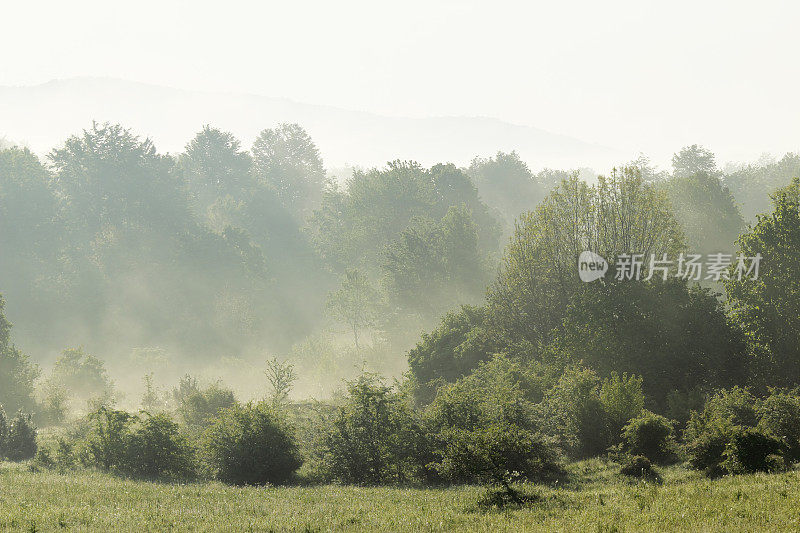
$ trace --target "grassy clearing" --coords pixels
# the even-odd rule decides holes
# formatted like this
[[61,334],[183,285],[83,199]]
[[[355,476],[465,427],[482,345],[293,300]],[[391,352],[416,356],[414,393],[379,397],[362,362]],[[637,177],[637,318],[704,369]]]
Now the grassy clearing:
[[476,510],[476,503],[485,490],[479,487],[458,487],[438,489],[342,487],[338,486],[237,488],[215,483],[176,485],[129,481],[98,473],[79,473],[67,476],[51,473],[32,473],[22,466],[0,465],[0,531],[224,531],[603,531],[800,531],[800,476],[797,471],[774,475],[747,475],[710,481],[680,467],[665,468],[663,485],[629,481],[616,474],[617,466],[596,459],[571,465],[575,480],[561,487],[525,487],[526,492],[538,494],[538,500],[525,508],[487,511]]

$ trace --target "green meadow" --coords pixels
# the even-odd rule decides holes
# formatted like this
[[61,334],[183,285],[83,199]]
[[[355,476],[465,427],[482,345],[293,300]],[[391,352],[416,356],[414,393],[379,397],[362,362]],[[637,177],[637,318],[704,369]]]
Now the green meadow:
[[23,465],[4,465],[0,470],[0,531],[440,531],[800,531],[800,477],[797,472],[732,476],[711,480],[679,466],[664,468],[662,483],[631,481],[618,474],[617,465],[601,460],[590,460],[570,465],[571,480],[562,486],[524,485],[524,490],[535,498],[520,508],[480,508],[477,503],[487,490],[479,486],[466,486],[439,488],[363,487],[329,485],[282,487],[232,487],[218,483],[170,484],[130,481],[99,473],[74,473],[67,475],[45,472],[32,472]]

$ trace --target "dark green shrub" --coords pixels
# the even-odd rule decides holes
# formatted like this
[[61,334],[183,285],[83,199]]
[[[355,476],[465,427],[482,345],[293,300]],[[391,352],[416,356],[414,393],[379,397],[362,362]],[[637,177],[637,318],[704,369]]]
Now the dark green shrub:
[[544,432],[555,439],[563,450],[573,457],[578,458],[592,457],[605,453],[612,442],[607,414],[600,393],[601,382],[595,372],[589,369],[569,368],[563,374],[556,385],[546,392],[543,400],[538,406],[540,423]]
[[91,428],[86,440],[84,462],[91,466],[95,466],[107,471],[114,469],[118,469],[124,465],[126,460],[126,448],[131,426],[136,417],[126,412],[102,407],[89,415]]
[[599,390],[599,396],[605,413],[611,444],[618,444],[621,440],[622,430],[629,421],[640,414],[644,407],[644,395],[642,389],[642,379],[636,376],[624,374],[620,377],[616,372],[612,372],[610,378],[603,380]]
[[425,436],[417,419],[406,398],[383,384],[377,376],[365,375],[348,384],[348,394],[338,411],[328,423],[319,447],[323,476],[346,483],[369,484],[400,482],[426,476],[425,465],[430,458]]
[[140,418],[132,427],[125,439],[125,458],[120,470],[129,475],[152,479],[191,479],[196,471],[194,450],[185,437],[179,433],[178,426],[165,414],[161,413]]
[[293,437],[293,431],[282,414],[265,402],[256,404],[236,405],[223,411],[214,423],[208,428],[205,438],[205,451],[210,465],[217,478],[224,482],[242,485],[279,484],[289,480],[302,463],[298,449]]
[[537,433],[509,424],[496,423],[483,428],[468,430],[451,428],[440,433],[442,446],[438,451],[440,459],[435,466],[438,472],[446,479],[463,482],[473,482],[497,484],[510,491],[511,483],[518,480],[539,481],[549,479],[561,472],[556,455],[553,451]]
[[639,455],[632,456],[628,456],[621,465],[620,473],[625,476],[638,478],[656,480],[660,479],[659,475],[653,467],[651,462],[647,457]]
[[441,476],[451,481],[462,482],[487,482],[503,485],[508,492],[511,483],[517,479],[543,480],[561,473],[556,453],[540,434],[534,408],[517,376],[518,364],[504,357],[496,357],[481,366],[471,375],[441,389],[426,412],[427,426],[434,435],[437,460],[433,464]]
[[33,458],[37,450],[37,444],[36,439],[37,433],[36,429],[33,425],[31,415],[27,415],[19,412],[16,417],[12,420],[8,427],[8,432],[5,443],[5,457],[12,461],[21,461]]
[[633,455],[643,456],[656,463],[664,463],[672,461],[676,458],[676,444],[673,433],[672,423],[664,417],[650,412],[646,411],[632,420],[623,428],[622,439],[623,449]]
[[[686,433],[692,436],[687,440],[686,449],[690,465],[695,469],[704,471],[707,476],[716,477],[724,474],[725,470],[722,465],[725,450],[736,427],[724,421],[717,420],[712,423],[705,424],[702,431],[694,430]],[[695,416],[690,421],[691,428]]]
[[725,448],[722,466],[729,474],[740,474],[758,472],[769,472],[777,468],[784,468],[786,464],[782,461],[783,447],[782,442],[778,439],[765,434],[755,429],[748,429],[735,432]]
[[734,425],[744,427],[755,427],[758,422],[759,401],[747,389],[736,386],[728,390],[718,390],[707,399],[703,412],[703,418],[707,420],[714,418],[725,419]]
[[769,396],[760,403],[759,410],[760,419],[757,426],[759,430],[780,440],[784,443],[786,450],[785,460],[791,463],[800,461],[800,394],[786,391],[773,390]]

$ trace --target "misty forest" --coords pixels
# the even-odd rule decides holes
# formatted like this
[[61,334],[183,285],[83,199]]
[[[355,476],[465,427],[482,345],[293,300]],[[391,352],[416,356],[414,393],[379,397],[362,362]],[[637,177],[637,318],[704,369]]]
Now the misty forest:
[[[249,148],[228,131],[205,125],[177,154],[161,152],[149,139],[119,124],[93,123],[44,155],[7,142],[0,145],[0,454],[2,476],[46,500],[67,479],[80,480],[99,502],[112,493],[146,503],[147,527],[162,530],[188,525],[223,529],[229,516],[240,516],[241,530],[416,529],[635,529],[656,520],[668,527],[765,528],[775,520],[797,525],[795,468],[800,452],[800,155],[765,156],[750,163],[722,163],[704,146],[676,147],[670,169],[657,169],[645,155],[611,169],[533,169],[515,151],[476,155],[468,166],[392,161],[380,167],[327,168],[314,141],[301,125],[285,123],[263,130]],[[722,276],[692,280],[670,275],[630,281],[610,275],[588,284],[578,278],[578,255],[586,249],[610,259],[623,254],[724,254],[762,257],[758,278],[733,276],[735,260]],[[88,511],[34,512],[18,501],[0,510],[0,528],[137,528]],[[157,510],[196,493],[209,507],[176,516]],[[67,494],[64,510],[82,505]],[[324,514],[326,504],[349,510]],[[252,510],[266,500],[270,512]]]

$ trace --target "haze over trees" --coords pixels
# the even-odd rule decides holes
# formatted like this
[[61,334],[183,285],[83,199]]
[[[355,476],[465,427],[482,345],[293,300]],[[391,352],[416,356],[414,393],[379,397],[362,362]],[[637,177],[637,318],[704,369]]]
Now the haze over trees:
[[[798,384],[800,178],[789,180],[797,156],[723,173],[709,150],[694,144],[675,153],[672,172],[657,171],[645,156],[587,180],[587,170],[532,170],[513,152],[475,159],[467,170],[446,162],[426,167],[412,161],[392,161],[382,167],[355,171],[344,184],[328,179],[316,145],[298,124],[263,130],[249,151],[231,133],[205,125],[179,155],[160,154],[151,142],[116,124],[94,124],[41,159],[16,146],[0,149],[0,241],[10,251],[0,259],[0,389],[0,455],[15,461],[33,459],[33,468],[71,472],[86,468],[148,480],[216,479],[229,484],[287,484],[298,480],[355,484],[487,483],[496,487],[491,505],[523,505],[533,497],[519,491],[520,482],[547,483],[565,478],[570,462],[601,456],[619,462],[621,475],[657,480],[659,468],[683,459],[708,475],[783,471],[800,461]],[[638,280],[612,259],[634,254],[657,258],[718,252],[731,253],[731,262],[713,288],[643,262]],[[591,283],[580,281],[575,260],[586,249],[610,259],[608,275]],[[737,255],[762,258],[760,278],[736,277]],[[39,437],[36,427],[63,427],[64,431]],[[762,208],[765,183],[772,183],[770,204]]]

